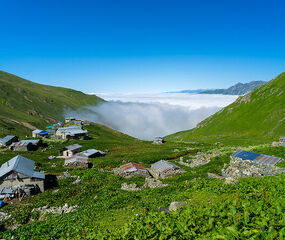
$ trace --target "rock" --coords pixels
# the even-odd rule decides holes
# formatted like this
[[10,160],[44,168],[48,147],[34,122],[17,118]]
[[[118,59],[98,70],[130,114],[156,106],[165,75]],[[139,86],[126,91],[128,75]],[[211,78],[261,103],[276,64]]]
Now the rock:
[[225,177],[225,184],[233,184],[237,183],[237,180],[236,179],[231,177],[227,177],[226,179]]
[[73,183],[72,181],[72,184],[77,185],[81,183],[82,183],[82,181],[80,177],[78,175],[77,178]]
[[56,158],[56,156],[49,156],[48,159],[51,160]]
[[273,142],[272,145],[272,147],[279,147],[280,145],[280,143],[278,142]]
[[41,216],[38,219],[42,221],[47,219],[46,218],[45,215],[49,213],[56,215],[60,215],[73,212],[77,210],[80,207],[77,205],[73,206],[69,206],[67,203],[62,207],[53,207],[45,206],[38,208],[32,210],[32,212],[37,211],[39,212]]
[[12,216],[10,215],[9,215],[3,212],[0,212],[0,221],[3,221],[8,219]]
[[148,176],[145,180],[145,183],[142,188],[151,188],[164,187],[168,186],[168,184],[164,184],[159,180],[149,177]]
[[57,190],[53,190],[53,193],[55,193],[59,192],[59,189],[55,189]]
[[53,168],[55,168],[57,166],[54,162],[51,166]]
[[211,161],[211,158],[215,157],[221,154],[221,152],[216,150],[213,151],[209,153],[198,152],[197,154],[190,159],[185,162],[183,158],[180,158],[179,164],[187,166],[192,168],[195,167],[207,164],[208,163]]
[[187,206],[187,204],[182,202],[172,202],[169,207],[169,210],[172,211],[177,211],[179,208]]
[[159,207],[157,211],[159,212],[163,212],[168,213],[170,212],[169,208],[165,207]]
[[180,152],[180,150],[178,149],[174,149],[173,152]]
[[135,183],[127,184],[128,183],[124,183],[121,185],[121,189],[127,191],[137,191],[141,190],[140,187],[139,189]]

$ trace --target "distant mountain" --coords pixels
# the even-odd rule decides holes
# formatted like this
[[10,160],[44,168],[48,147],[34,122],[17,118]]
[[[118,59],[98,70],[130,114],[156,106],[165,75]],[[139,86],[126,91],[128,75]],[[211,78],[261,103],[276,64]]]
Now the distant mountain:
[[51,123],[63,120],[64,116],[66,110],[75,110],[79,108],[83,108],[89,105],[95,105],[104,100],[94,95],[88,95],[78,91],[60,87],[55,87],[34,83],[9,73],[0,70],[0,137],[6,134],[23,133],[29,133],[31,128],[32,129],[36,127],[40,128],[46,126]]
[[234,95],[243,95],[252,91],[266,83],[265,81],[251,81],[253,82],[245,83],[246,84],[240,83],[235,84],[237,85],[232,86],[227,89],[223,89],[207,90],[200,92],[200,94],[215,94]]
[[201,93],[205,91],[209,91],[206,89],[198,89],[194,90],[185,90],[170,92],[166,92],[169,93],[193,93],[191,94],[196,93]]

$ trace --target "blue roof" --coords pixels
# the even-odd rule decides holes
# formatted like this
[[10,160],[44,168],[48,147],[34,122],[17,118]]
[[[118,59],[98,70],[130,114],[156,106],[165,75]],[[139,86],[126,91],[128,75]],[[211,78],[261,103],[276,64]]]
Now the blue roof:
[[48,132],[47,131],[43,131],[39,133],[37,134],[39,135],[48,135]]
[[262,154],[260,154],[246,151],[241,151],[239,152],[234,156],[242,159],[253,160],[254,160]]
[[238,151],[231,155],[234,157],[236,157],[245,160],[249,160],[254,161],[265,164],[269,164],[274,165],[281,161],[283,159],[278,157],[261,154],[250,152],[242,150],[238,150]]

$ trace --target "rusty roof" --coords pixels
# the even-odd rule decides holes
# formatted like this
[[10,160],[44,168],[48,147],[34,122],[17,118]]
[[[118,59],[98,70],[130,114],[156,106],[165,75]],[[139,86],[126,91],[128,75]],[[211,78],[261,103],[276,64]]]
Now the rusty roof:
[[125,164],[119,167],[122,169],[126,172],[131,172],[141,170],[146,170],[146,168],[144,168],[142,164],[130,162],[130,163]]

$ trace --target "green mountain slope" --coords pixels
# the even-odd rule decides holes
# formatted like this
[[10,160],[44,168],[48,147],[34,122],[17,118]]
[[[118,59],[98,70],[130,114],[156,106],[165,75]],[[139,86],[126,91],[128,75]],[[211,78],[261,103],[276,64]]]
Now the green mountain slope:
[[1,135],[18,132],[22,133],[26,133],[29,128],[46,126],[47,123],[59,121],[64,118],[64,111],[70,109],[75,110],[75,109],[84,107],[88,105],[95,105],[104,100],[92,95],[87,95],[81,92],[60,87],[53,87],[35,83],[5,72],[0,71],[0,127]]
[[260,87],[248,94],[240,97],[232,104],[226,107],[217,113],[203,121],[194,129],[177,133],[165,138],[169,140],[182,141],[194,141],[199,140],[208,142],[221,141],[226,144],[229,143],[255,143],[269,141],[276,139],[285,134],[285,72],[266,84]]

